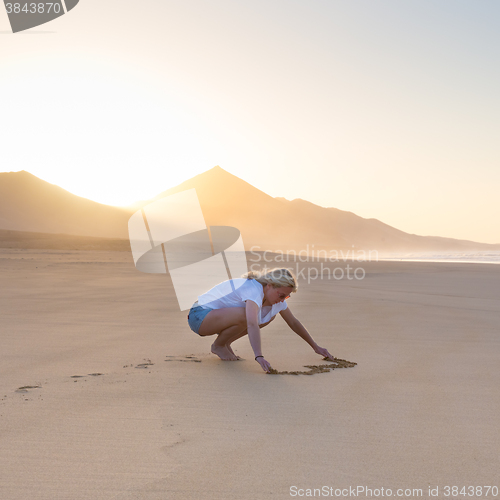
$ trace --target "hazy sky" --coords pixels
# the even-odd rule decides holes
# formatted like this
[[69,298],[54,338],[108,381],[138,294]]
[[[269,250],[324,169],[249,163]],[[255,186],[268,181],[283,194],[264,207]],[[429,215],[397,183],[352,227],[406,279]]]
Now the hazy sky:
[[110,204],[126,204],[151,197],[217,164],[272,196],[300,198],[379,219],[406,232],[500,243],[500,2],[496,0],[282,0],[250,1],[83,0],[65,16],[27,32],[12,35],[5,10],[0,4],[0,171],[26,170],[83,197]]

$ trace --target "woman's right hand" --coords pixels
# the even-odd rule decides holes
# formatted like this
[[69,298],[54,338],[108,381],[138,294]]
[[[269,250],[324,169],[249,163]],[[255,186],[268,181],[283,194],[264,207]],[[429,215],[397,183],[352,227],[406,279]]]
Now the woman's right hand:
[[256,360],[260,365],[265,372],[268,373],[270,372],[271,366],[269,362],[265,360],[266,359],[262,357],[258,357]]

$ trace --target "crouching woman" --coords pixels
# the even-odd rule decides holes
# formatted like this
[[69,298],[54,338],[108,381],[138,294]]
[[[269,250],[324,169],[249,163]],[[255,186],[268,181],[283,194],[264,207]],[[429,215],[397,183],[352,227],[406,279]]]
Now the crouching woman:
[[271,365],[262,355],[260,329],[269,324],[279,313],[291,329],[308,343],[318,355],[333,359],[332,355],[326,349],[319,346],[300,322],[292,313],[286,301],[298,288],[297,280],[291,271],[285,268],[277,268],[260,272],[249,272],[241,278],[225,281],[214,287],[199,297],[189,312],[188,321],[190,328],[201,336],[218,335],[211,347],[211,351],[223,360],[227,361],[240,359],[234,352],[231,345],[234,341],[248,334],[249,340],[257,361],[265,372],[269,373]]

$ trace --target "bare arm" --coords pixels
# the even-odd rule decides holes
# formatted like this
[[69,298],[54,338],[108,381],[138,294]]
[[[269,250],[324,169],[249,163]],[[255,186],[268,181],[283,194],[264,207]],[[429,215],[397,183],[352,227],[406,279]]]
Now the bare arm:
[[289,307],[287,309],[280,311],[280,314],[285,321],[292,330],[303,339],[314,349],[317,347],[317,344],[311,336],[306,329],[300,322],[292,313]]
[[280,314],[285,321],[291,329],[311,346],[315,352],[325,357],[333,359],[333,357],[326,349],[319,346],[314,340],[303,325],[301,323],[292,313],[289,307],[287,309],[280,311]]
[[247,328],[249,340],[257,361],[260,364],[264,371],[268,372],[271,367],[269,363],[264,358],[262,354],[261,345],[260,329],[258,322],[258,314],[259,308],[257,304],[250,300],[246,300],[246,312]]

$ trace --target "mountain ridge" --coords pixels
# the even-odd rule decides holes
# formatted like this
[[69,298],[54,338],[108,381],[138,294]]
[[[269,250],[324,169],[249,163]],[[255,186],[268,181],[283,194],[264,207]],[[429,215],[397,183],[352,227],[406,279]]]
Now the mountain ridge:
[[126,237],[120,226],[126,210],[92,201],[74,194],[56,185],[43,180],[24,170],[19,172],[12,172],[0,173],[0,229],[32,232],[55,233],[102,237]]
[[196,189],[206,224],[210,226],[221,225],[233,226],[240,230],[247,250],[256,247],[260,250],[297,251],[314,245],[316,249],[352,249],[377,250],[381,252],[424,251],[500,250],[500,245],[495,245],[434,236],[423,236],[407,233],[373,218],[367,219],[350,212],[331,207],[322,207],[301,198],[290,200],[280,197],[274,198],[220,167],[216,166],[160,193],[152,199],[137,202],[128,207],[114,207],[89,200],[73,194],[56,185],[42,180],[27,171],[0,173],[0,229],[8,230],[128,239],[128,220],[135,211],[154,201],[187,189]]

